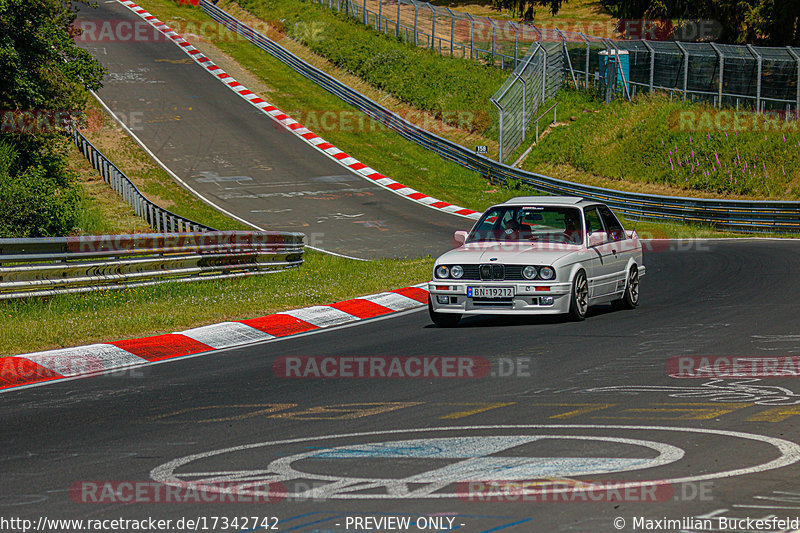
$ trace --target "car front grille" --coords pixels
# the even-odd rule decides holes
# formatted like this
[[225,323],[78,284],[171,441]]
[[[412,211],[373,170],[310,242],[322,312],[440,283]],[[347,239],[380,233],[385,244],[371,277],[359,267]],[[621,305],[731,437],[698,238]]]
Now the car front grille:
[[460,280],[493,281],[516,280],[525,280],[522,275],[522,270],[525,265],[481,264],[483,265],[462,265],[464,273]]

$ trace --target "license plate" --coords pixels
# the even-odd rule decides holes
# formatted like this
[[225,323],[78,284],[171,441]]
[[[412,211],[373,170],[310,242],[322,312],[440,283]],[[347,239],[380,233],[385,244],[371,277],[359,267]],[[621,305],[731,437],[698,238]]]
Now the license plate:
[[490,298],[511,298],[515,296],[515,287],[467,287],[467,297]]

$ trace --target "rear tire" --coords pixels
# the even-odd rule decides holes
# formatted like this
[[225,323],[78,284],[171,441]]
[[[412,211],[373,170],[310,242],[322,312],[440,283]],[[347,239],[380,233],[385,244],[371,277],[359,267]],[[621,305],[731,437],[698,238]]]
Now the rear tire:
[[612,302],[613,306],[618,309],[624,309],[631,310],[636,308],[639,303],[639,279],[638,268],[635,264],[630,270],[625,290],[621,299]]
[[584,321],[588,310],[588,303],[589,299],[588,292],[588,283],[585,272],[586,271],[580,270],[576,274],[573,280],[572,289],[568,314],[571,320],[576,321]]
[[443,328],[449,328],[456,327],[459,323],[461,318],[461,314],[451,313],[440,313],[433,310],[431,297],[429,294],[428,305],[428,310],[431,319],[436,326]]

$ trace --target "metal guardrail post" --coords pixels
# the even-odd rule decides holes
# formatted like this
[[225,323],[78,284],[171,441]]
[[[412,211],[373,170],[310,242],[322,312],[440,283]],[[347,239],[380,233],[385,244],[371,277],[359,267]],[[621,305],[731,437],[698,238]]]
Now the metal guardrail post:
[[541,50],[543,55],[542,66],[542,103],[546,102],[546,96],[547,64],[548,56],[547,51],[545,47],[540,45],[540,46],[537,50]]
[[586,45],[585,73],[585,89],[588,90],[589,88],[589,80],[590,58],[590,43],[587,37],[583,33],[579,33],[579,35],[584,41]]
[[522,112],[522,138],[523,142],[526,138],[527,120],[526,112],[527,102],[527,81],[522,77],[515,73],[515,74],[522,84],[523,86]]
[[566,36],[557,27],[555,30],[560,36],[562,40],[563,48],[563,52],[567,60],[570,73],[574,84],[577,91],[578,88],[578,83],[573,68],[566,43],[567,43]]
[[796,100],[796,106],[795,111],[797,119],[800,120],[800,56],[792,48],[787,46],[787,49],[790,55],[794,58],[796,62],[797,72]]
[[762,82],[762,56],[754,49],[752,45],[748,44],[746,46],[749,51],[755,56],[757,63],[757,69],[756,106],[756,113],[761,113],[761,104]]
[[718,94],[718,105],[717,107],[721,109],[722,105],[723,95],[724,67],[725,65],[724,56],[722,52],[716,44],[712,42],[710,45],[717,55],[719,62],[719,71]]
[[474,18],[468,13],[464,14],[469,18],[470,22],[470,59],[474,59]]
[[491,47],[492,65],[495,66],[496,44],[496,25],[492,19],[488,18],[489,21],[492,27]]
[[503,149],[503,132],[504,124],[503,119],[504,109],[493,99],[489,100],[497,107],[499,114],[499,130],[498,145],[499,147],[498,162],[502,163],[504,158]]
[[455,25],[455,17],[452,11],[447,7],[445,7],[450,16],[451,21],[450,30],[450,55],[453,56],[454,54],[454,47]]
[[414,1],[414,24],[413,28],[414,34],[414,43],[416,47],[418,44],[418,5],[416,1]]
[[514,64],[513,69],[516,69],[518,65],[518,50],[519,32],[520,26],[510,22],[509,23],[515,31],[514,52]]
[[628,101],[631,101],[631,95],[628,87],[628,83],[622,66],[621,55],[621,50],[614,41],[615,51],[616,51],[617,65],[619,72],[623,85],[623,94],[627,97]]
[[400,34],[401,10],[401,0],[396,0],[398,1],[397,5],[396,22],[396,38],[398,38],[399,40]]
[[434,42],[436,35],[436,12],[434,8],[431,4],[428,4],[429,9],[430,8],[432,16],[431,35],[430,48],[434,50]]
[[687,98],[688,92],[688,81],[689,53],[685,48],[679,41],[675,41],[676,46],[680,49],[683,55],[683,98],[684,102]]
[[650,53],[650,62],[649,85],[649,92],[652,93],[654,89],[654,76],[655,56],[656,52],[649,43],[645,40],[643,40],[642,43],[647,48]]
[[605,95],[604,99],[606,104],[610,104],[612,92],[615,96],[617,83],[616,77],[617,67],[614,67],[614,74],[613,85],[609,78],[609,71],[611,67],[612,57],[615,63],[619,60],[612,53],[613,49],[610,40],[606,39],[602,39],[603,43],[605,44],[608,57],[604,74],[605,90]]

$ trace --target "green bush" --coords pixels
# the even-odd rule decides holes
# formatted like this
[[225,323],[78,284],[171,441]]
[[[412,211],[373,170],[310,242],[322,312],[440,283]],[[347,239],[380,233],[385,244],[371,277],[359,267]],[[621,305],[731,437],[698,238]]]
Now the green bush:
[[10,237],[23,238],[49,236],[62,236],[71,232],[76,224],[80,195],[73,174],[66,169],[62,153],[63,143],[53,139],[46,141],[36,141],[32,139],[20,139],[12,145],[8,139],[0,139],[0,225],[0,237]]

